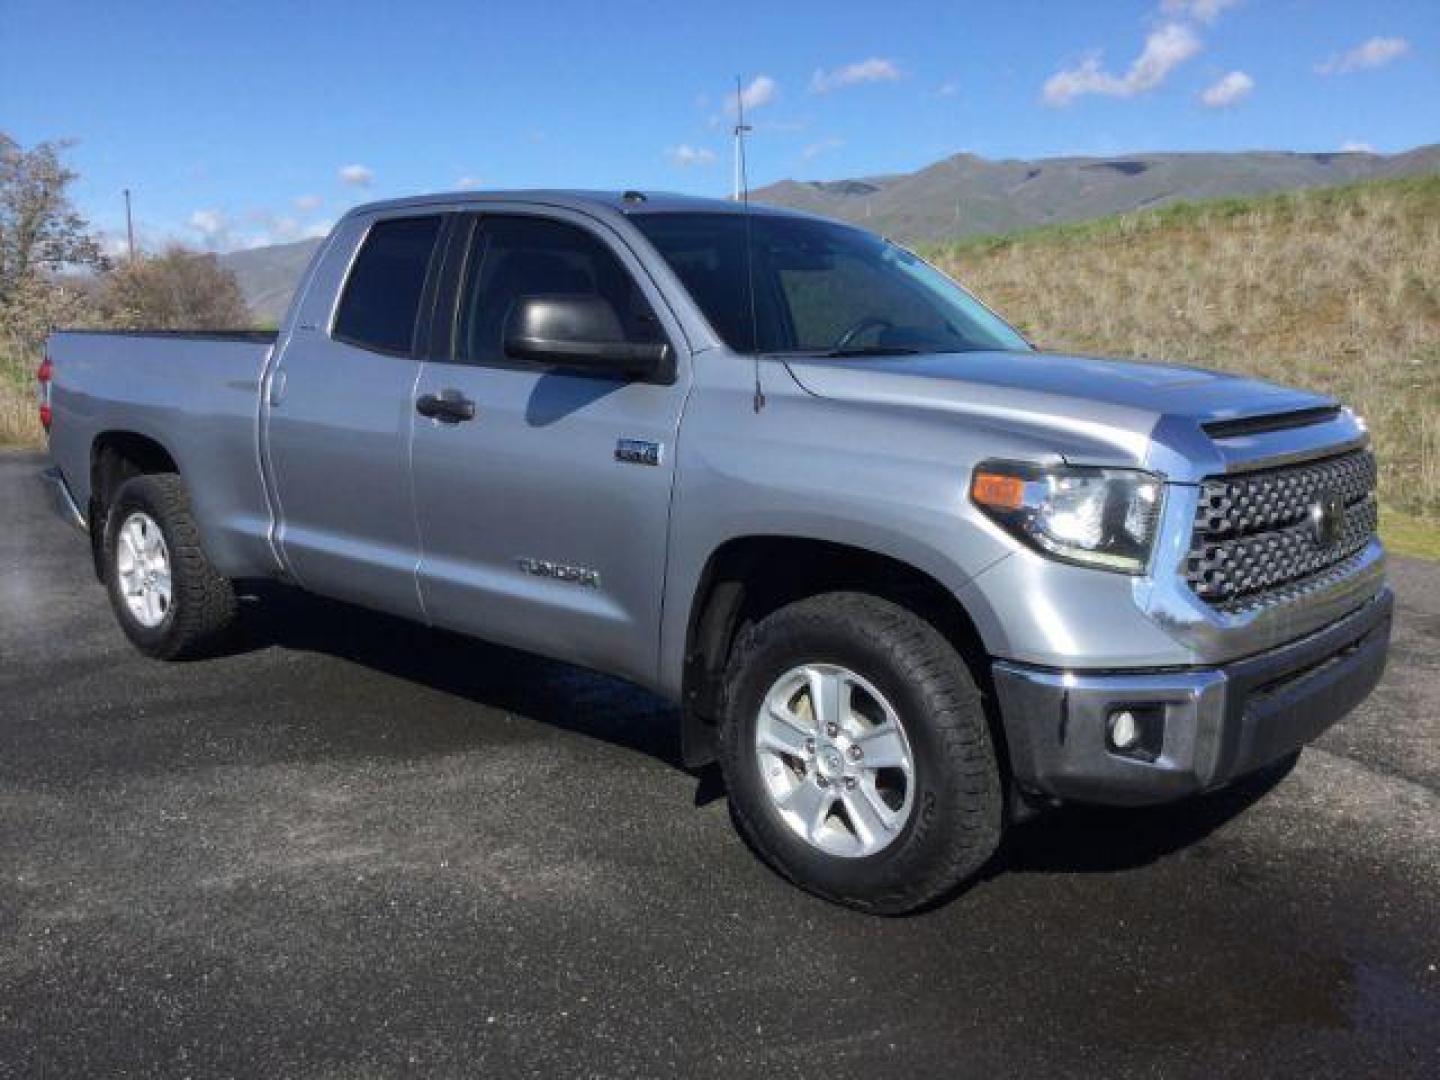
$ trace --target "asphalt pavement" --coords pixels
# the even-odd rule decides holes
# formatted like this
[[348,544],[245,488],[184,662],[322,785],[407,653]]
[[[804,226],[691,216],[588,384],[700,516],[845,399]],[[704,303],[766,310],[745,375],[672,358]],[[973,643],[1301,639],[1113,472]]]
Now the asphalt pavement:
[[1087,1075],[1440,1076],[1440,565],[1394,560],[1399,609],[1391,668],[1372,699],[1305,753],[1293,772],[1181,806],[1147,811],[1060,810],[1015,830],[989,873],[965,894],[921,916],[883,921],[830,906],[793,889],[764,867],[733,833],[719,777],[681,768],[672,712],[661,702],[616,680],[277,589],[247,602],[244,646],[222,659],[176,665],[146,660],[127,645],[90,570],[86,539],[51,515],[36,455],[4,453],[0,468],[0,1076],[416,1076],[779,1077]]

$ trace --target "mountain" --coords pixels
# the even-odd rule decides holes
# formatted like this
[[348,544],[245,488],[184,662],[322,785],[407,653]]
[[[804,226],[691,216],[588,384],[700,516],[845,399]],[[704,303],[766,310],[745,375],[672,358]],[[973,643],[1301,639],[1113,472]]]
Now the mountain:
[[[1174,202],[1258,194],[1440,172],[1440,143],[1398,154],[1257,152],[1229,153],[1147,153],[1108,157],[1074,157],[995,161],[960,153],[914,172],[822,182],[786,180],[751,192],[755,202],[807,211],[856,223],[907,243],[935,242],[1100,217]],[[221,257],[221,262],[235,272],[256,319],[272,324],[282,318],[291,294],[319,240],[306,241],[234,252]]]
[[320,238],[234,251],[220,256],[220,263],[234,273],[252,314],[258,322],[277,326],[287,310],[292,294],[312,255],[321,242]]
[[807,211],[856,223],[906,243],[935,242],[1095,218],[1177,202],[1251,195],[1440,172],[1440,143],[1398,154],[1254,152],[1236,153],[1171,153],[992,161],[969,154],[958,154],[911,173],[825,182],[782,181],[750,193],[755,202]]

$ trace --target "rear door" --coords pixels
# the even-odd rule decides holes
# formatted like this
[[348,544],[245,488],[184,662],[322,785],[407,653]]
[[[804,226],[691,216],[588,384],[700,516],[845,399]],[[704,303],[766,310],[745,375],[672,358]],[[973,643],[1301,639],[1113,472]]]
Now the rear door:
[[415,384],[419,373],[416,337],[437,265],[444,219],[436,213],[350,221],[350,235],[337,235],[319,262],[266,391],[266,434],[271,481],[278,503],[278,545],[287,567],[305,588],[416,618],[422,615],[415,579],[419,548],[413,509],[408,454]]
[[[421,373],[416,400],[468,402],[474,417],[416,417],[412,461],[421,543],[420,584],[428,617],[438,624],[643,680],[654,677],[677,429],[687,385],[688,357],[674,348],[683,339],[661,296],[631,251],[614,234],[581,214],[539,211],[470,215],[457,224],[450,263],[457,267],[437,308],[436,344]],[[669,341],[677,368],[649,381],[540,368],[506,359],[501,341],[505,322],[518,297],[557,294],[599,295],[611,303],[632,340]]]

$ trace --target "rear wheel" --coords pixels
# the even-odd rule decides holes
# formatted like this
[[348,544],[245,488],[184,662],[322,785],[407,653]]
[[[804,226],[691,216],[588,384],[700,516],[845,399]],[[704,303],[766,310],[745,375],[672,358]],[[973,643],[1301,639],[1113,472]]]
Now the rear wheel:
[[237,606],[232,584],[216,571],[203,551],[181,478],[174,474],[149,474],[130,479],[120,487],[105,517],[103,560],[107,588],[118,620],[130,641],[145,655],[163,659],[180,659],[205,655],[224,643],[236,622]]
[[890,602],[863,594],[831,593],[796,602],[768,616],[743,634],[728,667],[721,758],[736,824],[762,855],[793,882],[830,900],[880,914],[898,914],[921,907],[955,889],[987,861],[1000,840],[1002,803],[1000,780],[979,691],[962,658],[938,631],[914,614]]

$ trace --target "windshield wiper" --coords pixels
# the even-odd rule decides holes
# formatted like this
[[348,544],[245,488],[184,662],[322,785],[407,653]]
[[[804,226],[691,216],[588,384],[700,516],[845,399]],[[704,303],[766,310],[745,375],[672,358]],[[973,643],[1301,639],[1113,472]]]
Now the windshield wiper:
[[907,347],[872,345],[874,346],[857,346],[841,348],[818,352],[813,355],[824,358],[902,356],[917,355],[921,354],[922,350]]

